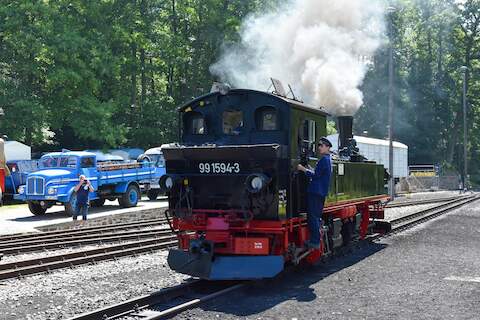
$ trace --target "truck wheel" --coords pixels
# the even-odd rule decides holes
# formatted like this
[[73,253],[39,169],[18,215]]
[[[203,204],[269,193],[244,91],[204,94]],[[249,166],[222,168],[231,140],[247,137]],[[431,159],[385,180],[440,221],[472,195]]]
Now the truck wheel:
[[101,199],[92,200],[90,203],[92,207],[102,207],[104,205],[105,201],[105,199],[103,198],[99,198]]
[[119,200],[120,207],[121,206],[126,208],[128,207],[132,207],[136,206],[141,195],[138,187],[132,184],[129,186],[126,191]]
[[32,213],[35,215],[43,215],[45,214],[47,209],[46,207],[42,207],[39,203],[29,202],[28,203],[28,207],[31,213]]
[[64,208],[65,206],[65,213],[69,216],[73,216],[75,212],[76,208],[76,206],[77,198],[75,193],[72,193],[69,202],[65,203]]
[[159,190],[157,189],[150,189],[149,191],[148,189],[147,195],[150,200],[156,200],[159,194]]

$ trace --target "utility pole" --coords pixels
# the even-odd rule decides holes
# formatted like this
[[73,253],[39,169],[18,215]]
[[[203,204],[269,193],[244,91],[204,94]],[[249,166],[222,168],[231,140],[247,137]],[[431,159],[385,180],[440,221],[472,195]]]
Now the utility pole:
[[463,148],[463,158],[464,162],[463,179],[463,190],[466,191],[468,187],[467,163],[467,117],[466,112],[467,114],[466,101],[466,74],[468,70],[469,69],[465,66],[460,67],[463,77],[463,127],[464,131]]
[[393,136],[394,102],[394,89],[393,78],[394,76],[393,61],[393,14],[396,10],[395,7],[390,6],[386,9],[390,13],[389,18],[389,74],[388,78],[389,86],[389,93],[388,98],[389,114],[388,118],[389,128],[389,172],[390,176],[389,181],[389,191],[390,199],[394,201],[395,195],[394,169]]

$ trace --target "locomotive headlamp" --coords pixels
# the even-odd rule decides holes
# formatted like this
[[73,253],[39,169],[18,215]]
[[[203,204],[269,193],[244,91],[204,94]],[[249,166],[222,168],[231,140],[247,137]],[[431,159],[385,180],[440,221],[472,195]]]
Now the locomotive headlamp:
[[169,191],[174,188],[174,187],[178,182],[180,180],[178,177],[171,175],[166,174],[161,177],[159,181],[159,184],[162,191],[165,192]]
[[263,174],[252,174],[247,177],[245,184],[246,184],[247,191],[251,193],[257,193],[262,190],[269,184],[271,179],[267,176]]

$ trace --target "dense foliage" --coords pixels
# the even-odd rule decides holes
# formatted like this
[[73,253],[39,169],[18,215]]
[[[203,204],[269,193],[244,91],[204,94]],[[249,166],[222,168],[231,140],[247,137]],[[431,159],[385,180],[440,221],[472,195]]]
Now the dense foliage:
[[[42,150],[65,148],[105,148],[121,146],[149,147],[177,139],[176,107],[191,98],[209,90],[213,79],[208,68],[218,58],[225,43],[237,41],[240,22],[250,13],[261,12],[277,1],[243,0],[100,0],[96,1],[68,0],[0,0],[0,104],[6,115],[0,119],[0,132]],[[478,76],[480,33],[480,1],[429,0],[402,0],[395,3],[397,10],[386,17],[392,25],[392,39],[395,51],[395,139],[409,145],[410,163],[434,163],[461,170],[463,165],[462,75],[458,67],[467,65],[468,131],[469,172],[474,176],[479,171],[478,152],[480,141],[478,92],[480,88]],[[363,86],[364,105],[356,116],[355,132],[362,133],[367,130],[369,136],[383,138],[387,137],[388,95],[388,46],[384,45],[374,57]]]
[[[409,162],[413,164],[436,164],[447,170],[463,171],[463,115],[462,94],[463,76],[460,67],[465,65],[468,69],[466,76],[468,135],[468,171],[472,177],[472,182],[480,183],[478,155],[480,131],[479,122],[480,111],[479,98],[480,83],[478,75],[480,36],[480,2],[475,0],[465,1],[461,6],[459,1],[449,0],[406,0],[395,3],[396,10],[387,16],[387,22],[391,29],[390,37],[393,43],[395,72],[394,79],[395,96],[394,101],[394,139],[409,145]],[[388,48],[387,44],[374,58],[372,66],[363,84],[364,105],[356,117],[356,133],[368,131],[368,135],[380,138],[388,138]]]
[[112,0],[90,1],[76,0],[58,1],[0,0],[0,105],[6,114],[0,121],[0,132],[6,133],[10,139],[19,140],[38,148],[106,148],[122,145],[149,147],[176,139],[175,107],[192,97],[209,90],[212,82],[208,69],[218,56],[223,42],[234,41],[241,21],[250,12],[263,9],[268,1],[192,0]]

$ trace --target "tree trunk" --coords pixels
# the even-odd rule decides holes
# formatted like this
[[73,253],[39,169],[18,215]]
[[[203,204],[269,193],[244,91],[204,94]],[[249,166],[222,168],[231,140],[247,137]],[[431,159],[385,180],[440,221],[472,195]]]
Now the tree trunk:
[[137,51],[136,44],[132,42],[131,47],[131,57],[132,61],[131,64],[131,105],[133,108],[137,106],[137,68],[136,55]]
[[[173,97],[174,93],[174,62],[170,61],[170,63],[168,67],[167,76],[167,83],[168,81],[167,89],[168,95]],[[175,39],[177,34],[177,23],[176,6],[176,2],[175,0],[171,0],[171,29],[173,37],[171,38]],[[172,49],[175,45],[175,43],[171,43]]]
[[140,112],[140,116],[144,115],[143,114],[143,108],[145,103],[146,97],[146,81],[145,62],[145,49],[142,48],[140,52],[141,72],[141,93]]

